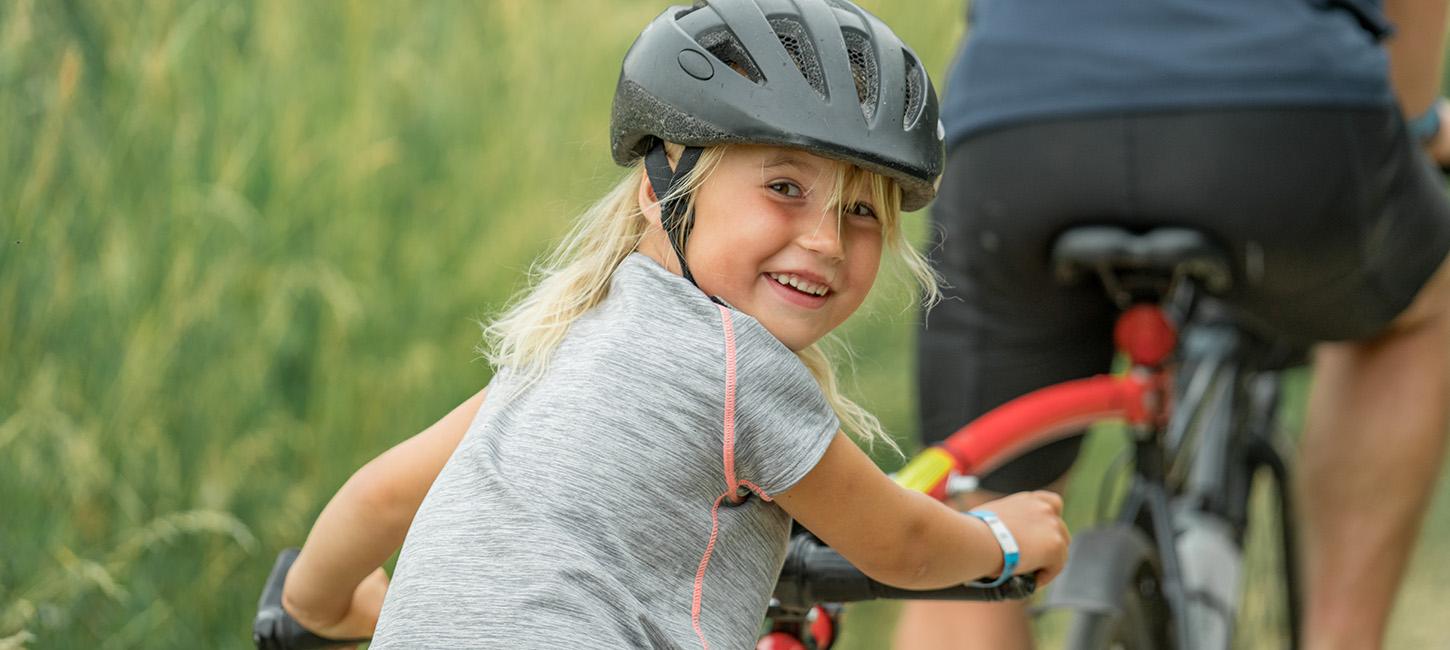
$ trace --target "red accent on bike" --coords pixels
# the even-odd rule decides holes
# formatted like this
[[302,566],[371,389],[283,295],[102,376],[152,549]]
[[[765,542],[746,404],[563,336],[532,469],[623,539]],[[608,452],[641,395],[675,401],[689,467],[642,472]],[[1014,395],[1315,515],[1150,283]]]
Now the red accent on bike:
[[[946,491],[947,483],[946,479],[944,478],[940,481],[926,494],[934,499],[941,501],[945,501],[947,497]],[[957,464],[960,468],[960,460],[958,460]]]
[[1165,423],[1167,416],[1165,391],[1167,378],[1162,372],[1150,373],[1134,370],[1134,374],[1124,379],[1129,383],[1123,387],[1124,391],[1125,420],[1128,424],[1145,426]]
[[806,646],[798,639],[788,634],[781,632],[773,632],[759,639],[755,650],[806,650]]
[[1153,376],[1130,376],[1125,377],[1099,376],[1066,382],[1036,391],[1010,401],[983,415],[951,435],[940,445],[956,460],[959,473],[978,475],[1008,459],[1054,440],[1067,437],[1102,419],[1124,418],[1132,422],[1145,422],[1151,415],[1144,398],[1155,382]]
[[814,647],[820,650],[827,650],[832,647],[834,641],[835,627],[831,614],[818,604],[812,610],[807,619],[809,623],[809,632],[814,642]]
[[1176,346],[1176,332],[1159,307],[1154,305],[1140,304],[1132,307],[1122,313],[1116,323],[1114,333],[1115,342],[1118,348],[1127,354],[1134,365],[1158,367]]

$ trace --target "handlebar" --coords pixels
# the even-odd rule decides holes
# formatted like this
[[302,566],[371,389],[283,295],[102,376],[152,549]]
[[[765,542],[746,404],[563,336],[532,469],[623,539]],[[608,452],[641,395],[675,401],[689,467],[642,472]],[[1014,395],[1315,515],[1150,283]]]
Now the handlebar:
[[808,533],[798,533],[789,543],[787,555],[774,595],[782,607],[803,609],[821,602],[854,602],[878,599],[994,601],[1025,599],[1034,593],[1037,581],[1031,576],[1015,576],[999,587],[976,587],[964,585],[944,589],[923,591],[903,589],[882,584],[868,577],[834,550],[821,543]]
[[268,578],[258,603],[258,611],[254,621],[253,640],[259,650],[303,650],[350,645],[368,641],[368,639],[331,639],[314,634],[305,628],[286,612],[282,605],[282,594],[286,577],[299,552],[298,548],[287,548],[280,553]]
[[[1035,592],[1036,582],[1032,576],[1016,576],[999,587],[991,588],[962,585],[945,589],[921,591],[897,588],[882,584],[868,577],[837,552],[821,543],[809,532],[800,532],[791,539],[774,595],[781,608],[805,610],[820,602],[844,603],[879,599],[993,601],[1025,599]],[[295,547],[280,552],[262,592],[254,625],[253,640],[259,650],[304,650],[362,643],[369,639],[329,639],[310,632],[284,610],[281,599],[286,577],[299,552]]]

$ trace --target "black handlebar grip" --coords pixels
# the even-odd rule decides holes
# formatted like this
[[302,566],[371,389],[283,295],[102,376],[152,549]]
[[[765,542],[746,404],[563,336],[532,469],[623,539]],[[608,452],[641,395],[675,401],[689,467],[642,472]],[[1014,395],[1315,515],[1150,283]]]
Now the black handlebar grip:
[[307,630],[284,610],[281,599],[286,577],[299,552],[298,548],[287,548],[280,553],[268,578],[258,603],[258,610],[254,621],[253,640],[258,650],[305,650],[355,644],[368,641],[368,639],[330,639],[315,634]]
[[1025,599],[1036,590],[1036,580],[1030,576],[1015,576],[1001,586],[989,588],[963,585],[944,589],[921,591],[896,588],[872,580],[834,550],[822,544],[809,534],[799,534],[792,538],[774,596],[784,607],[805,608],[821,602],[852,602],[881,599],[994,601]]
[[998,587],[988,587],[964,585],[938,590],[920,591],[901,589],[877,583],[876,597],[883,599],[908,600],[950,600],[991,602],[1026,599],[1036,591],[1036,578],[1031,575],[1016,575]]

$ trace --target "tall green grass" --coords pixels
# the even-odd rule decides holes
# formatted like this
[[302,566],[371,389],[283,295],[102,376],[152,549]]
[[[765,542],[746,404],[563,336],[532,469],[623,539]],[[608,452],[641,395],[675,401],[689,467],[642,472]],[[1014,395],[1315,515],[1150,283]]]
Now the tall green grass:
[[[566,229],[569,218],[620,175],[606,154],[608,108],[620,59],[637,30],[664,7],[657,1],[316,2],[192,0],[12,0],[0,4],[0,544],[0,648],[246,647],[256,595],[278,547],[299,544],[327,498],[363,462],[437,418],[489,380],[489,369],[475,358],[478,327],[521,283],[530,260]],[[905,439],[912,435],[909,331],[912,315],[903,280],[891,279],[843,335],[856,344],[855,393]],[[904,35],[939,80],[961,30],[962,0],[864,1]],[[890,617],[863,615],[853,634],[857,648],[878,647]],[[1424,600],[1444,597],[1444,575],[1409,592]],[[1443,516],[1431,529],[1445,539]]]
[[[291,2],[15,0],[0,9],[0,320],[0,647],[245,647],[257,591],[277,547],[299,543],[332,490],[367,459],[434,420],[487,381],[490,370],[476,359],[477,325],[519,287],[531,259],[567,228],[568,219],[620,175],[608,158],[607,119],[619,60],[639,28],[664,8],[663,2]],[[907,387],[901,383],[907,302],[889,299],[852,331],[865,346],[858,376],[895,431],[907,433]],[[948,58],[959,6],[937,1],[912,20],[924,56],[938,71]]]

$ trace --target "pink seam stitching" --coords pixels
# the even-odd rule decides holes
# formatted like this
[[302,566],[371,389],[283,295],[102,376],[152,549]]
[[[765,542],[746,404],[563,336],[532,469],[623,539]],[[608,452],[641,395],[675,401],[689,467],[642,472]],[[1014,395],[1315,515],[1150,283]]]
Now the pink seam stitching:
[[730,495],[730,491],[726,491],[716,498],[711,510],[711,517],[712,527],[708,543],[698,568],[693,588],[691,619],[693,628],[700,640],[703,650],[708,650],[708,644],[701,628],[700,619],[702,599],[703,582],[707,568],[718,534],[719,522],[718,513],[721,502]]
[[769,502],[773,501],[772,497],[757,485],[747,480],[743,479],[739,480],[739,484],[747,487],[756,494],[763,500]]
[[691,618],[693,628],[700,640],[703,650],[708,650],[708,644],[700,623],[702,604],[703,582],[711,555],[719,534],[719,509],[722,502],[728,498],[734,503],[739,501],[736,492],[739,485],[747,486],[767,501],[772,500],[765,492],[749,481],[737,481],[734,471],[734,437],[736,374],[736,349],[730,310],[722,305],[717,305],[721,313],[725,347],[725,392],[723,420],[723,465],[727,490],[715,499],[711,511],[711,531],[708,543],[698,568],[693,590]]
[[717,305],[721,313],[725,344],[725,392],[723,426],[723,460],[727,492],[727,498],[735,501],[734,491],[739,484],[736,479],[734,461],[734,434],[736,379],[736,352],[732,321],[730,311],[722,305]]

